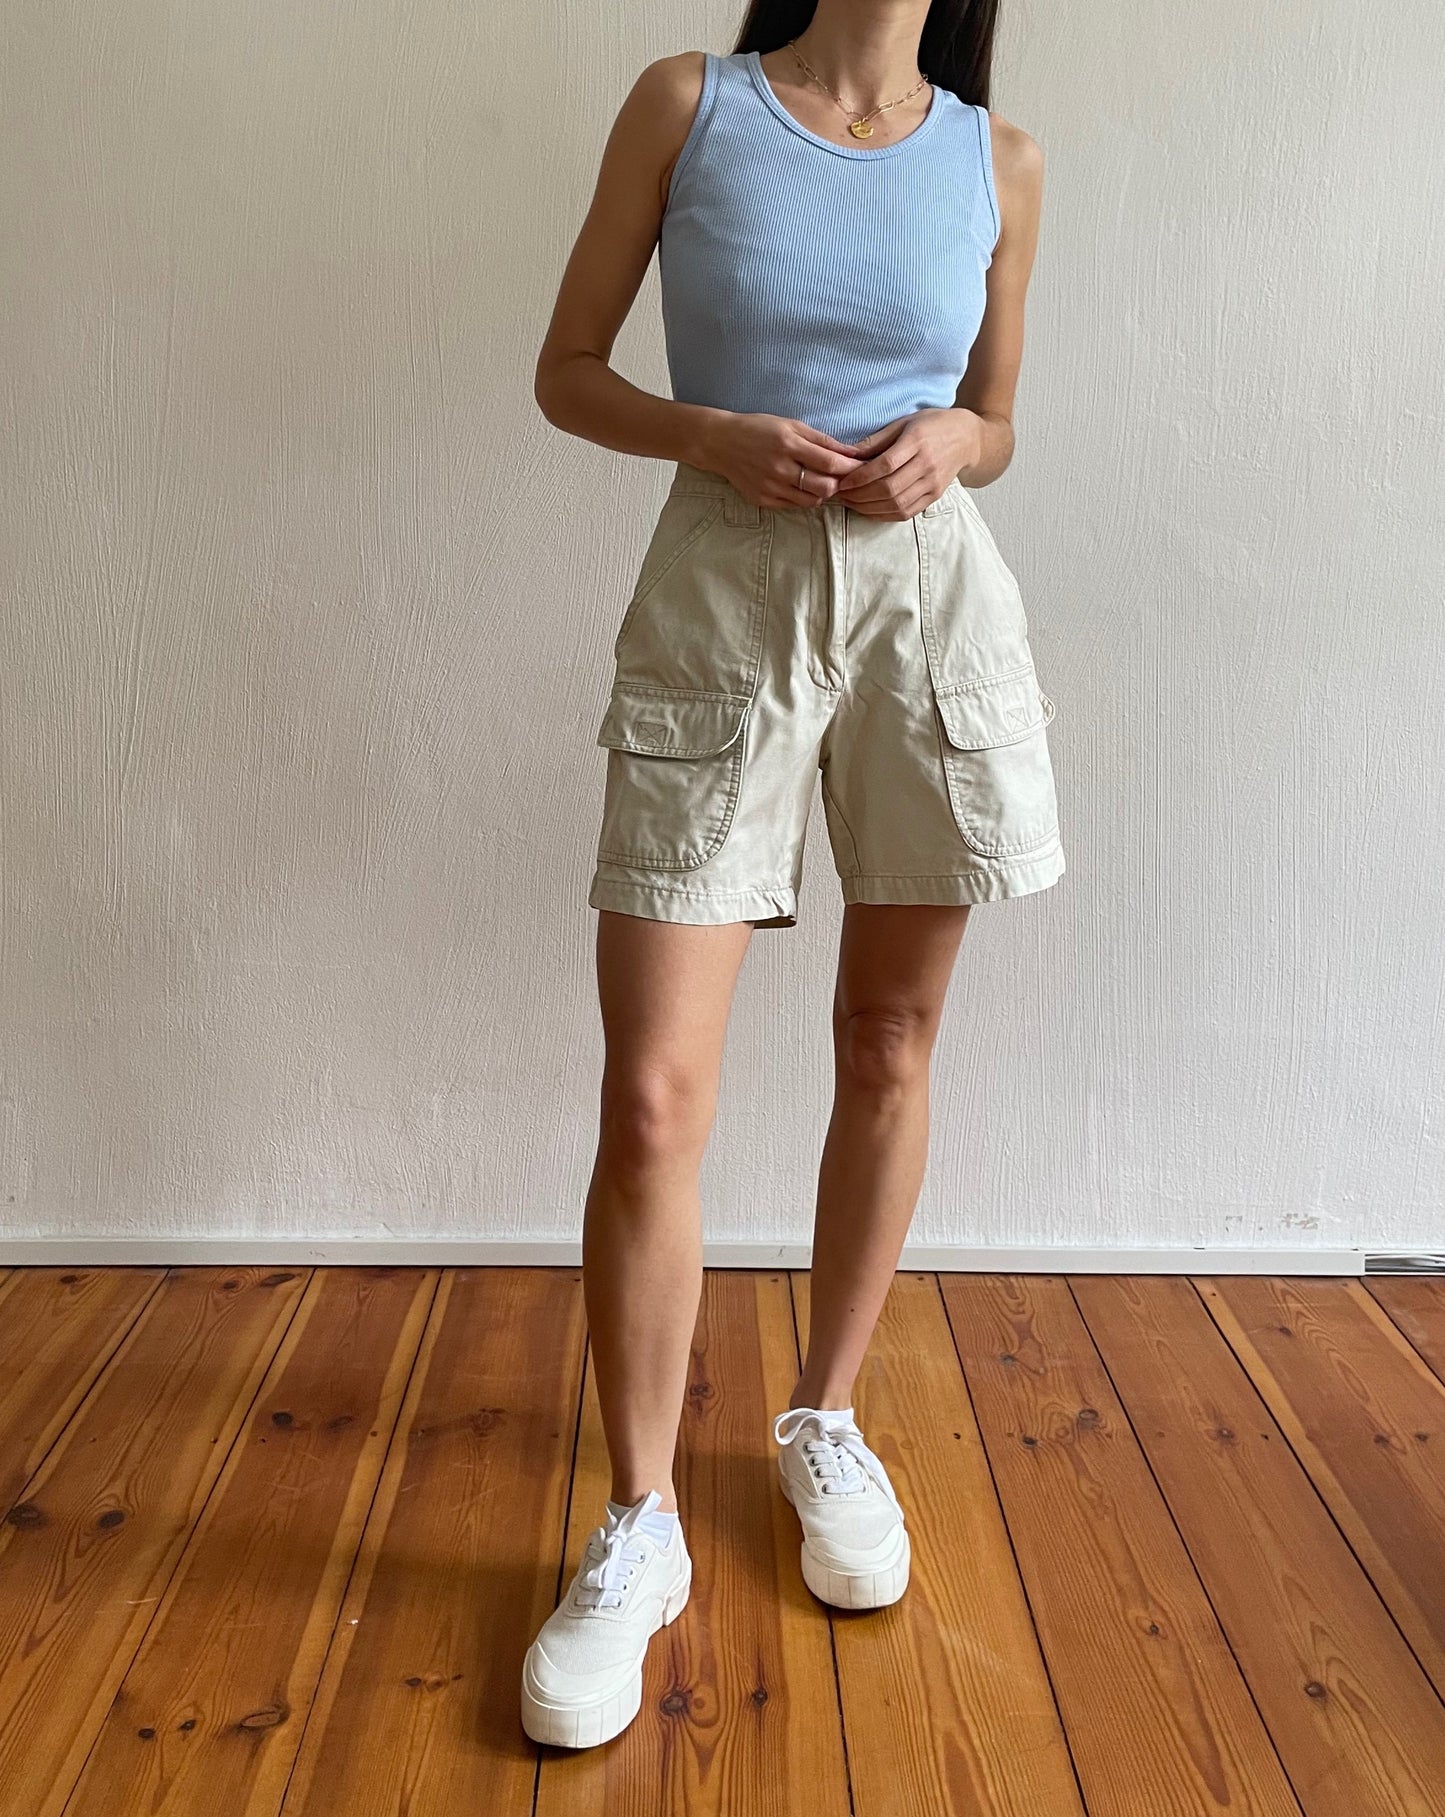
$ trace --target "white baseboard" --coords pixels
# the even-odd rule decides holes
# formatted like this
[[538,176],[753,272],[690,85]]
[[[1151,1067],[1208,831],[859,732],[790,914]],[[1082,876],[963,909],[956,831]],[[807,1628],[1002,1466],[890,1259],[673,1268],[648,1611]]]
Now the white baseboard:
[[[59,1237],[0,1240],[0,1266],[367,1266],[580,1266],[580,1240],[433,1239],[171,1238],[130,1239]],[[1119,1247],[906,1245],[899,1266],[906,1270],[1006,1273],[1226,1274],[1360,1276],[1368,1272],[1392,1272],[1408,1258],[1376,1257],[1360,1249],[1306,1248]],[[809,1244],[718,1241],[704,1244],[704,1264],[710,1268],[806,1269],[812,1256]]]

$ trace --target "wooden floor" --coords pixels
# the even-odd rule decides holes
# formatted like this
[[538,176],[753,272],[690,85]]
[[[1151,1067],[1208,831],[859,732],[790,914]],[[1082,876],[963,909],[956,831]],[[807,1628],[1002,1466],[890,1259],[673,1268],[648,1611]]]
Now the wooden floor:
[[1423,1280],[899,1275],[857,1396],[860,1421],[900,1491],[913,1537],[913,1583],[894,1609],[830,1617],[801,1584],[796,1518],[778,1493],[768,1421],[789,1396],[808,1319],[808,1277],[728,1271],[708,1275],[684,1410],[679,1482],[695,1577],[689,1608],[650,1648],[642,1714],[612,1745],[576,1755],[531,1746],[516,1719],[519,1660],[600,1515],[608,1479],[588,1373],[579,1275],[569,1269],[127,1269],[0,1272],[0,1798],[3,1817],[571,1817],[570,1813],[1038,1817],[1445,1817],[1445,1283]]

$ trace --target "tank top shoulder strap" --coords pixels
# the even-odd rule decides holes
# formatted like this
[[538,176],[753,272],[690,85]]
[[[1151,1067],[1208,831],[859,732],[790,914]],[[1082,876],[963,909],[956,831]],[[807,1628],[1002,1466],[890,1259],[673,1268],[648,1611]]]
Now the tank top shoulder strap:
[[698,103],[691,125],[675,160],[669,184],[669,202],[676,193],[680,179],[706,133],[711,118],[717,104],[719,89],[728,79],[724,72],[726,60],[709,50],[704,50],[704,76]]
[[983,191],[991,217],[993,234],[993,244],[996,245],[1001,232],[1001,220],[994,178],[990,117],[989,110],[981,104],[970,103],[967,108],[976,122]]

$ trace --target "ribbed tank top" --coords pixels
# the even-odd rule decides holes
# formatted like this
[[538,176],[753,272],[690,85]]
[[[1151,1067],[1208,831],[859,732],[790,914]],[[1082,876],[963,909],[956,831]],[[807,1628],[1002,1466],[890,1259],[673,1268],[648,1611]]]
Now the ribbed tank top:
[[917,409],[952,405],[986,306],[985,275],[1000,233],[987,110],[936,86],[924,121],[902,140],[877,148],[834,144],[796,121],[773,92],[756,52],[707,53],[700,104],[673,169],[659,240],[662,314],[673,398],[723,409],[790,416],[849,442]]

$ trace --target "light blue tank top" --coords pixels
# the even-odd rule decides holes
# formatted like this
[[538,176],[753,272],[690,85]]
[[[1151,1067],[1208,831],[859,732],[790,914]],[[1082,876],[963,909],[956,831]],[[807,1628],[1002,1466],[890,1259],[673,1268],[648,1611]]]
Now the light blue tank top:
[[674,399],[723,409],[789,415],[848,442],[920,408],[952,405],[985,310],[985,279],[1000,230],[987,110],[936,86],[925,120],[906,138],[882,147],[838,145],[808,130],[778,101],[755,53],[708,54],[699,108],[675,163],[659,243],[663,325]]

